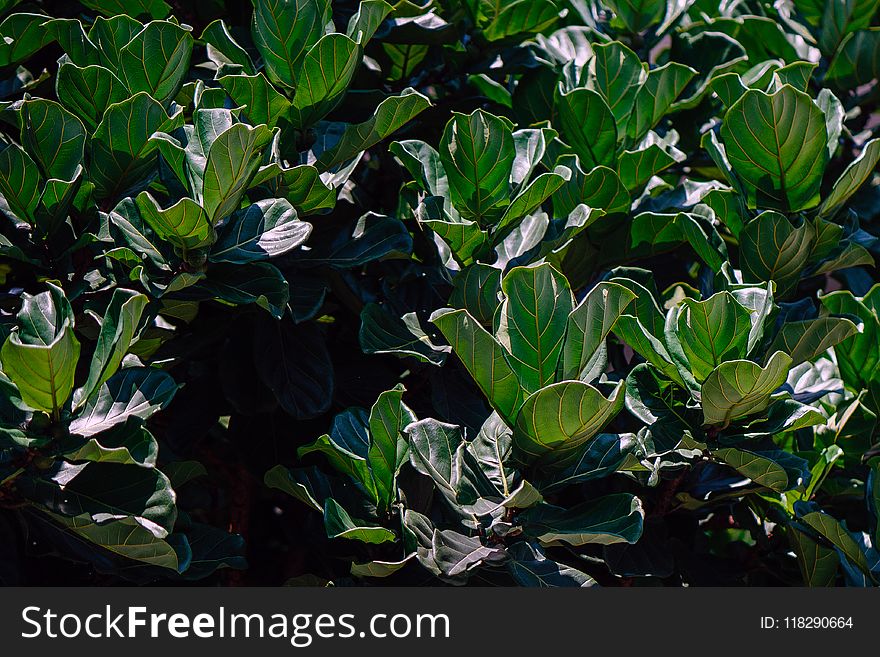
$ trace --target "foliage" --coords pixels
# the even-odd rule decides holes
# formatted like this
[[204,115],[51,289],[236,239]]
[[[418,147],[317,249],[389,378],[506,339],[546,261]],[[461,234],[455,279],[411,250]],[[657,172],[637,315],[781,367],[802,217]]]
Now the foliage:
[[11,583],[209,582],[263,584],[582,586],[605,585],[877,585],[880,581],[880,286],[876,268],[880,231],[880,4],[876,0],[678,1],[517,0],[513,2],[342,0],[85,1],[15,0],[2,4],[0,55],[0,582]]

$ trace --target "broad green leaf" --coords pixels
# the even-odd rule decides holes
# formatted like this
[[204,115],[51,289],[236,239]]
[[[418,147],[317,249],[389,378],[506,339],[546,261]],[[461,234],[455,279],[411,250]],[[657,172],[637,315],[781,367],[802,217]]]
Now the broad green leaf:
[[6,67],[24,62],[53,40],[53,32],[42,27],[50,17],[43,14],[17,12],[6,17],[0,24],[0,36],[2,40],[0,44],[0,66]]
[[33,99],[23,102],[21,112],[21,141],[23,146],[39,165],[45,179],[53,178],[66,181],[72,179],[83,159],[86,137],[86,130],[78,119],[56,102],[40,99]]
[[170,402],[177,390],[177,386],[169,374],[156,368],[133,367],[120,370],[103,383],[88,399],[77,417],[70,425],[71,433],[86,437],[94,436],[134,417],[145,420],[164,407]]
[[799,517],[799,521],[817,533],[832,544],[869,578],[871,578],[871,571],[866,557],[862,549],[850,535],[842,524],[829,514],[819,511],[813,511]]
[[776,283],[776,296],[785,297],[794,289],[806,264],[815,243],[816,236],[813,224],[799,219],[799,225],[780,213],[766,210],[744,226],[740,234],[740,265],[742,269],[744,281],[752,283],[771,281]]
[[509,179],[515,156],[514,142],[510,125],[505,120],[477,109],[470,115],[455,114],[445,128],[440,145],[440,159],[448,179],[454,205],[464,218],[475,220],[483,226],[498,217],[508,201]]
[[122,73],[119,69],[120,65],[120,54],[124,47],[131,42],[133,38],[144,30],[144,26],[141,22],[123,14],[107,17],[98,16],[89,30],[88,39],[96,48],[99,55],[97,63],[115,72],[122,79]]
[[573,485],[604,477],[614,472],[621,466],[632,450],[635,444],[632,434],[624,435],[602,433],[597,435],[575,461],[561,471],[553,471],[540,474],[536,484],[541,491],[546,494]]
[[148,191],[138,195],[136,202],[144,220],[160,238],[169,242],[182,252],[185,259],[190,251],[213,244],[215,237],[214,232],[202,207],[189,198],[184,198],[166,209],[162,209]]
[[750,313],[729,292],[720,292],[701,302],[686,298],[677,316],[676,333],[693,374],[698,381],[703,381],[721,362],[745,357],[748,337],[751,328]]
[[101,66],[94,65],[85,67],[80,67],[68,62],[59,67],[56,79],[56,92],[60,102],[68,109],[75,113],[90,130],[94,130],[102,119],[108,107],[125,99],[127,95],[124,84],[109,70]]
[[415,559],[415,553],[412,553],[400,561],[386,561],[376,560],[364,563],[360,563],[352,562],[350,569],[350,574],[354,577],[369,577],[380,578],[389,577],[403,568]]
[[511,202],[500,219],[493,237],[493,243],[497,244],[504,237],[515,227],[516,222],[538,210],[543,202],[559,189],[572,174],[566,167],[558,166],[552,172],[540,174],[518,195]]
[[634,151],[626,150],[619,154],[617,165],[617,173],[625,188],[630,192],[635,192],[644,186],[649,181],[651,177],[658,174],[675,163],[676,159],[672,155],[655,143],[652,143],[646,147]]
[[522,586],[547,588],[568,587],[590,587],[596,585],[595,580],[588,575],[570,566],[549,559],[539,546],[520,540],[508,549],[511,558],[506,564],[509,571],[518,584]]
[[[137,465],[147,467],[155,467],[158,453],[158,443],[149,431],[140,425],[139,419],[125,424],[118,425],[112,430],[103,432],[100,436],[83,440],[78,437],[75,447],[64,446],[64,457],[69,461],[83,461]],[[173,488],[177,485],[166,464],[161,471],[170,479]]]
[[530,394],[554,381],[568,321],[568,317],[575,303],[567,279],[550,265],[544,264],[538,266],[513,268],[502,280],[502,290],[506,298],[502,303],[497,338],[507,352],[507,358],[514,370],[525,393]]
[[383,0],[365,0],[360,3],[358,10],[350,19],[347,28],[347,36],[362,46],[371,39],[384,20],[393,10],[391,6]]
[[253,128],[243,124],[237,124],[218,135],[211,145],[205,168],[202,194],[204,209],[210,223],[214,225],[240,208],[239,204],[260,164],[263,151],[273,139],[273,131],[264,125]]
[[411,88],[407,88],[399,95],[386,98],[378,106],[373,116],[362,123],[346,125],[344,131],[335,145],[323,151],[314,164],[324,172],[351,159],[390,135],[430,106],[428,98]]
[[629,33],[634,34],[639,34],[655,23],[659,23],[667,6],[665,0],[609,0],[605,3],[613,10],[617,18],[622,21]]
[[287,198],[300,214],[305,215],[325,209],[332,209],[336,202],[336,192],[321,180],[319,171],[313,165],[302,165],[283,170],[277,181],[276,193]]
[[396,496],[396,477],[402,464],[407,460],[408,446],[403,433],[404,428],[416,420],[414,413],[402,401],[404,389],[401,385],[396,388],[382,393],[371,409],[369,418],[370,436],[370,445],[367,458],[374,478],[380,505],[385,509],[389,508]]
[[359,45],[347,36],[339,34],[329,34],[322,37],[299,64],[296,77],[296,91],[293,101],[291,116],[294,126],[298,128],[306,128],[324,117],[341,101],[362,58],[362,51]]
[[558,94],[556,106],[563,138],[574,150],[583,166],[590,170],[597,166],[614,164],[618,136],[615,118],[603,97],[597,92],[582,88]]
[[89,515],[67,517],[57,514],[48,514],[54,522],[74,534],[118,556],[152,566],[168,569],[175,572],[182,572],[189,565],[186,555],[179,554],[173,545],[165,540],[157,537],[132,518],[115,519],[108,522],[95,523]]
[[81,347],[73,332],[73,315],[70,305],[61,289],[49,283],[49,291],[34,295],[25,295],[18,316],[18,330],[11,333],[4,343],[1,351],[3,371],[16,385],[24,402],[35,410],[41,410],[51,415],[57,420],[73,389],[75,373]]
[[880,7],[880,0],[838,0],[834,2],[826,2],[821,24],[818,44],[823,53],[829,56],[834,53],[845,36],[849,33],[868,27]]
[[824,317],[819,319],[789,322],[785,322],[769,348],[770,353],[782,351],[790,355],[792,359],[792,366],[811,360],[827,351],[827,350],[859,332],[855,324],[847,318]]
[[705,424],[725,427],[734,421],[762,411],[769,405],[771,394],[786,381],[792,358],[780,351],[773,354],[764,367],[750,361],[740,360],[728,361],[718,366],[706,379],[702,385],[702,405]]
[[119,52],[119,72],[131,95],[144,91],[164,105],[176,96],[188,71],[193,45],[193,39],[189,28],[184,28],[175,23],[163,21],[155,21],[148,24]]
[[491,327],[496,313],[500,305],[501,279],[501,271],[489,265],[475,264],[466,268],[455,276],[453,283],[453,291],[449,299],[450,305],[455,308],[465,310],[481,324],[485,327]]
[[431,539],[431,555],[438,574],[456,583],[464,583],[469,573],[484,564],[499,564],[507,560],[507,552],[503,548],[483,545],[479,538],[466,536],[452,530],[440,530],[434,529]]
[[[857,392],[870,381],[876,378],[880,356],[876,346],[880,340],[880,322],[875,308],[866,303],[868,295],[859,300],[849,291],[839,290],[820,297],[820,301],[829,312],[835,315],[849,315],[857,317],[862,320],[861,330],[833,347],[842,378],[849,388]],[[875,285],[870,293],[876,298],[880,287]]]
[[880,161],[880,139],[873,139],[864,146],[859,156],[849,164],[833,186],[830,193],[825,199],[819,209],[820,216],[831,216],[850,198],[869,177]]
[[536,538],[545,546],[579,546],[589,544],[606,545],[623,542],[634,544],[642,534],[644,512],[638,498],[626,493],[617,493],[582,503],[570,509],[544,504],[525,511],[519,516],[525,533]]
[[647,132],[655,127],[667,113],[674,102],[697,73],[695,70],[685,65],[669,62],[663,66],[650,70],[644,83],[639,89],[635,97],[632,113],[627,124],[627,136],[634,141],[640,140]]
[[822,545],[792,524],[787,530],[789,541],[797,558],[803,577],[805,586],[816,587],[826,587],[833,586],[835,582],[839,565],[839,558],[837,552],[833,549]]
[[139,523],[159,538],[165,538],[173,529],[177,514],[174,492],[167,477],[157,469],[116,463],[94,462],[75,464],[59,461],[49,469],[38,476],[24,478],[18,485],[26,496],[52,512],[75,517],[88,514],[96,522],[129,517],[137,519]]
[[616,283],[610,282],[601,282],[590,291],[570,314],[568,318],[561,360],[559,364],[557,379],[562,380],[579,379],[587,364],[612,330],[618,319],[636,297],[635,293]]
[[631,117],[635,101],[641,87],[646,81],[648,74],[636,54],[620,42],[614,41],[607,43],[593,44],[594,57],[587,64],[588,72],[587,87],[602,95],[615,119],[618,134],[625,135],[627,124]]
[[271,128],[277,124],[279,118],[286,116],[291,106],[290,101],[273,87],[262,72],[255,75],[229,75],[219,78],[218,82],[226,91],[235,104],[244,108],[243,112],[250,123],[255,125],[264,124]]
[[465,310],[442,309],[432,314],[430,319],[442,332],[478,386],[486,396],[490,403],[509,424],[513,424],[516,414],[523,402],[525,393],[507,356],[505,350],[495,337],[489,333]]
[[579,163],[572,158],[563,156],[558,162],[572,171],[571,176],[552,197],[554,213],[558,216],[569,215],[577,205],[583,204],[591,208],[602,209],[608,214],[629,211],[631,203],[629,193],[614,169],[603,166],[595,167],[586,174],[581,170]]
[[824,79],[828,84],[836,89],[843,90],[854,89],[869,83],[878,76],[878,61],[880,61],[880,27],[872,27],[851,33],[846,35],[832,58]]
[[795,212],[815,206],[818,202],[819,186],[828,160],[827,137],[824,114],[809,96],[786,85],[771,95],[758,90],[749,90],[726,112],[721,129],[721,137],[726,148],[727,157],[745,189],[749,208],[768,207],[785,212]]
[[253,40],[263,60],[267,76],[274,82],[290,88],[295,88],[301,61],[308,51],[324,34],[324,30],[331,17],[331,4],[323,0],[252,0],[254,7],[252,27]]
[[88,378],[81,388],[76,390],[73,400],[74,408],[82,405],[95,389],[102,384],[116,372],[129,349],[139,327],[142,314],[149,300],[145,295],[117,287],[114,291],[102,321],[97,343],[90,364]]
[[228,26],[221,18],[209,24],[202,33],[200,40],[206,44],[209,58],[213,61],[236,65],[242,67],[243,75],[252,76],[256,73],[250,56],[244,48],[233,37]]
[[144,18],[161,19],[167,17],[172,7],[163,0],[83,0],[82,4],[107,16],[113,16],[122,14],[136,18]]
[[367,354],[390,353],[400,356],[412,356],[424,362],[428,362],[439,366],[445,362],[450,347],[436,345],[423,329],[415,313],[408,313],[398,319],[377,303],[367,303],[361,312],[361,324],[358,336],[361,348]]
[[141,92],[126,100],[108,107],[92,138],[92,153],[90,175],[98,198],[115,198],[131,194],[146,187],[155,175],[156,145],[150,138],[155,132],[170,132],[183,124],[183,113],[181,108],[172,116],[168,116],[162,106],[145,92]]
[[527,463],[543,457],[548,461],[560,462],[571,455],[600,431],[622,408],[624,403],[623,382],[619,382],[610,397],[606,398],[597,388],[579,381],[565,381],[547,386],[527,398],[516,419],[513,436],[518,460]]
[[516,0],[508,4],[499,4],[495,6],[500,8],[496,16],[484,29],[484,36],[491,41],[499,40],[516,35],[530,34],[543,31],[554,24],[558,19],[560,12],[556,5],[550,0]]
[[404,429],[410,448],[410,462],[417,471],[430,478],[448,500],[455,501],[457,497],[460,473],[458,466],[459,449],[463,440],[460,427],[428,418],[411,424]]
[[22,222],[33,224],[40,197],[40,189],[42,182],[37,165],[22,148],[12,143],[0,144],[0,192],[6,205],[14,216]]
[[298,219],[296,212],[286,199],[265,199],[234,213],[220,234],[211,251],[209,259],[216,262],[243,263],[266,259],[281,255],[301,245],[307,238],[311,231],[311,225]]
[[712,449],[712,455],[731,466],[741,474],[747,477],[756,483],[777,492],[784,492],[790,488],[788,476],[785,469],[776,461],[761,454],[743,449],[731,448]]

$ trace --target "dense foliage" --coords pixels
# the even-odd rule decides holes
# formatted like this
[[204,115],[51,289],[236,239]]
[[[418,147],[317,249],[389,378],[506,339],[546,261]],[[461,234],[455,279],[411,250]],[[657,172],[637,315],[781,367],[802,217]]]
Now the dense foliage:
[[0,581],[7,583],[178,582],[316,585],[874,585],[880,582],[880,294],[876,265],[880,244],[880,0],[510,0],[363,0],[201,0],[0,1],[0,356]]

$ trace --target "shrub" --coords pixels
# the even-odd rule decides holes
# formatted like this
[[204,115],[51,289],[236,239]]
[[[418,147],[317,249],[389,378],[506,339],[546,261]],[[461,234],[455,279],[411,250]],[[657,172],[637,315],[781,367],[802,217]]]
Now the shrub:
[[231,2],[82,0],[78,3],[5,2],[0,23],[0,193],[3,229],[0,233],[0,581],[12,583],[182,582],[282,584],[590,586],[597,584],[870,586],[880,582],[880,432],[879,139],[880,4],[876,0],[515,2],[254,0],[252,8]]

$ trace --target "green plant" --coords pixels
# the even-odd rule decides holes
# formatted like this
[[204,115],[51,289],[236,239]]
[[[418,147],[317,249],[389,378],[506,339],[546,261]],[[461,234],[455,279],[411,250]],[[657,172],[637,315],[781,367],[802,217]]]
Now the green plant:
[[877,477],[880,472],[880,293],[876,264],[880,218],[877,58],[880,10],[877,0],[558,2],[252,0],[250,7],[230,2],[81,0],[79,4],[34,0],[0,9],[0,582],[80,584],[196,580],[225,584],[503,585],[876,585],[880,580]]

